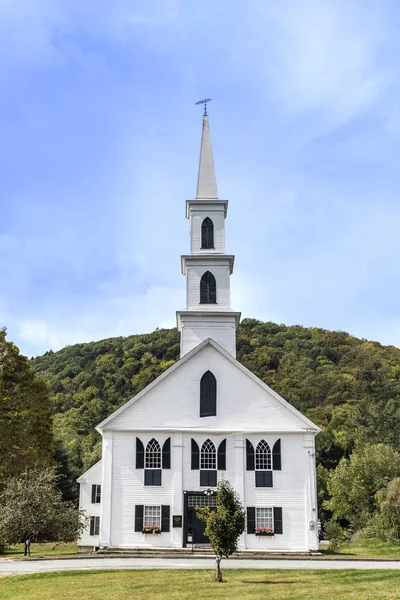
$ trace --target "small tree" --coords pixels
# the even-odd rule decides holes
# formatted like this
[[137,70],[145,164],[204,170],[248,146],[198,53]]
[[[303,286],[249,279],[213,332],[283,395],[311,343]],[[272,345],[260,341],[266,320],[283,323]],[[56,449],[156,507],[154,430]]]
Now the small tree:
[[222,583],[222,575],[220,566],[221,560],[224,556],[228,557],[237,550],[238,539],[245,529],[245,511],[237,493],[228,481],[224,480],[219,482],[217,490],[217,506],[215,510],[208,508],[200,508],[196,510],[197,516],[206,524],[205,533],[210,539],[210,543],[216,556],[216,580]]
[[62,502],[62,494],[56,484],[56,474],[54,468],[43,468],[29,469],[20,474],[7,480],[4,490],[0,493],[0,545],[7,545],[20,542],[29,539],[33,541],[74,541],[85,526],[86,519],[72,502]]

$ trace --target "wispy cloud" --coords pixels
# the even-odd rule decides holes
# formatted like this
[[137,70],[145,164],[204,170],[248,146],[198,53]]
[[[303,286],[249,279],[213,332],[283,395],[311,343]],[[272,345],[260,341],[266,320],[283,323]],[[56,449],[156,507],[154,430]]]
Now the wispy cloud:
[[206,93],[215,98],[210,116],[220,194],[230,199],[227,227],[228,250],[237,254],[233,285],[233,306],[246,316],[344,329],[362,336],[400,344],[397,309],[394,305],[400,289],[393,275],[400,260],[397,157],[399,150],[398,72],[400,8],[392,1],[283,0],[279,3],[251,0],[245,6],[228,0],[199,2],[171,0],[103,1],[0,0],[0,125],[4,137],[0,150],[0,322],[26,354],[34,354],[75,342],[146,331],[175,323],[175,311],[184,305],[185,282],[180,272],[179,255],[189,250],[188,225],[184,217],[184,200],[194,194],[201,121],[192,103]]

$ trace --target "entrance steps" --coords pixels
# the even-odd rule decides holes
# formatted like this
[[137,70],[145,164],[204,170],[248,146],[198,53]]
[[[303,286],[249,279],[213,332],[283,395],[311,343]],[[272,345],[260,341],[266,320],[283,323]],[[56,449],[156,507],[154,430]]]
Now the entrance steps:
[[[186,548],[146,547],[115,547],[111,546],[97,551],[98,555],[128,555],[138,557],[165,557],[163,558],[182,556],[213,557],[214,553],[212,549],[209,545],[194,545]],[[257,550],[242,550],[233,554],[232,557],[257,557],[261,558],[276,557],[303,557],[318,556],[322,553],[314,551],[302,552],[284,552],[280,551],[272,552],[264,552]]]

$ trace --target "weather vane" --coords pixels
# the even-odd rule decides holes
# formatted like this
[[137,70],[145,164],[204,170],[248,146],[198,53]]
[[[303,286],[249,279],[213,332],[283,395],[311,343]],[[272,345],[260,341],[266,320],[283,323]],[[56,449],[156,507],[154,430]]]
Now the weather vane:
[[204,104],[204,116],[208,115],[207,114],[207,103],[208,103],[213,100],[209,98],[205,98],[205,99],[199,101],[194,104],[197,105]]

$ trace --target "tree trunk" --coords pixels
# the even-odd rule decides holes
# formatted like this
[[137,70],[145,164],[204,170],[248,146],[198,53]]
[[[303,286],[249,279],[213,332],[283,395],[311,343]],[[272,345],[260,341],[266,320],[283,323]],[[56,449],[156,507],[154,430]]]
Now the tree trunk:
[[222,557],[217,556],[216,559],[216,581],[221,582],[222,582],[222,575],[220,566],[221,558]]

